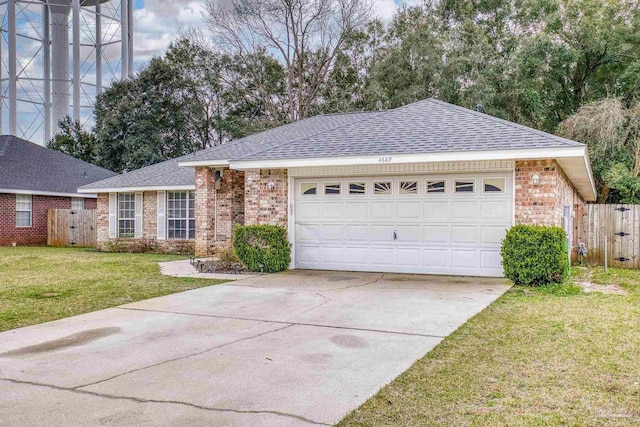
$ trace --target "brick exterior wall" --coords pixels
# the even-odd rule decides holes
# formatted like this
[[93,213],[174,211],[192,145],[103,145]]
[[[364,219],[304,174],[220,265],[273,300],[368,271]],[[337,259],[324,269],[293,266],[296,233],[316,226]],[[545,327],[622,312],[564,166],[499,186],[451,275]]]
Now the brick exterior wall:
[[203,167],[204,168],[196,168],[196,230],[195,253],[199,256],[205,256],[215,252],[217,248],[230,246],[233,230],[236,224],[244,225],[244,187],[245,173],[241,171],[236,171],[225,169],[220,180],[220,188],[216,190],[215,170]]
[[[245,172],[245,225],[268,224],[280,225],[286,227],[288,222],[288,174],[286,169],[275,169],[271,170],[261,170],[258,172]],[[273,189],[269,189],[270,182],[274,185]]]
[[[32,195],[32,227],[16,227],[16,194],[0,193],[0,245],[41,245],[47,243],[48,225],[48,209],[71,209],[71,197],[61,197]],[[96,203],[95,199],[85,198],[85,209],[95,209]]]
[[97,225],[98,229],[97,240],[97,249],[103,251],[155,252],[160,253],[193,254],[195,251],[195,240],[189,240],[171,239],[157,240],[157,192],[153,191],[143,192],[143,239],[137,239],[132,238],[122,239],[109,239],[109,193],[102,193],[98,195],[97,204]]
[[[556,161],[551,159],[543,160],[529,160],[517,161],[515,165],[515,223],[562,226],[563,206],[571,206],[574,210],[576,205],[584,202],[566,176],[564,172]],[[533,185],[532,179],[536,173],[539,177],[539,185]]]

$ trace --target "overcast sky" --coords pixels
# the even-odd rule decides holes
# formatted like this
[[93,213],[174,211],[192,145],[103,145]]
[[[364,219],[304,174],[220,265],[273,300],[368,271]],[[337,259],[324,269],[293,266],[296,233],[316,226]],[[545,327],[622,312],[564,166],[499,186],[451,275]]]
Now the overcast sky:
[[[177,37],[181,28],[194,27],[205,29],[202,19],[204,11],[201,0],[136,0],[134,16],[134,44],[136,69],[146,62],[154,55],[161,55],[172,40]],[[389,20],[402,0],[375,0],[374,13],[384,20]],[[414,0],[410,3],[418,3]]]

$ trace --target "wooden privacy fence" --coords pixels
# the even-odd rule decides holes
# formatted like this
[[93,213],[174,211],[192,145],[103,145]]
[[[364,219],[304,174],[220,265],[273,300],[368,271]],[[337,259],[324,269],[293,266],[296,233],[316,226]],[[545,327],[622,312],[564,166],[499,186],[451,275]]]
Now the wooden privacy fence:
[[[587,244],[587,254],[586,259],[590,265],[604,265],[606,260],[608,266],[626,268],[640,268],[640,205],[608,204],[588,204],[577,206],[574,221],[574,227],[573,244],[574,248],[578,248],[580,243]],[[578,253],[575,249],[573,255],[574,262],[580,260]]]
[[95,210],[50,209],[48,212],[48,245],[62,247],[95,247],[97,236],[97,215]]

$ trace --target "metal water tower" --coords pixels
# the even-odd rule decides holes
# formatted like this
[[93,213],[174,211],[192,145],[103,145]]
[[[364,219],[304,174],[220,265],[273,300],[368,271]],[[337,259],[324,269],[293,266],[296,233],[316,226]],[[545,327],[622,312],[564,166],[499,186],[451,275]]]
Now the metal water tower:
[[56,131],[58,121],[68,115],[84,124],[91,120],[91,114],[96,94],[111,80],[131,76],[133,72],[133,0],[0,0],[1,15],[0,60],[0,133],[9,133],[36,142],[46,143]]

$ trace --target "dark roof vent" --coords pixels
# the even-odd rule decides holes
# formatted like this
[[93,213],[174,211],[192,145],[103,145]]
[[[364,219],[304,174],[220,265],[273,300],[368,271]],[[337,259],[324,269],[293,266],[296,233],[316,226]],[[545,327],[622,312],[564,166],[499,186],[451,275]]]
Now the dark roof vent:
[[84,172],[83,170],[82,177],[86,179],[88,178],[88,174],[86,170]]
[[477,104],[475,109],[477,112],[484,113],[484,106],[481,104]]

